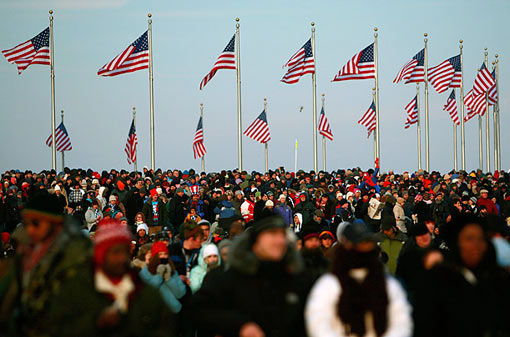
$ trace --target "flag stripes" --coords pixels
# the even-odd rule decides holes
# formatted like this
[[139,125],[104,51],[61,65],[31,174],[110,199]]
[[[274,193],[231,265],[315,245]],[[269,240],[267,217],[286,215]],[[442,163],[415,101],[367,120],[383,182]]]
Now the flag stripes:
[[244,132],[243,134],[256,141],[263,144],[267,143],[271,138],[269,129],[265,109],[255,120]]
[[405,81],[405,84],[411,83],[415,83],[424,82],[424,54],[425,50],[423,48],[419,53],[414,56],[399,72],[393,82],[398,83],[403,80]]
[[480,69],[477,74],[473,87],[474,96],[475,95],[483,94],[486,92],[493,86],[495,85],[495,80],[492,76],[490,72],[488,70],[485,65],[485,63],[483,63]]
[[376,129],[376,109],[375,105],[373,101],[368,109],[362,117],[358,122],[359,125],[366,127],[368,134],[367,138],[370,137],[371,133]]
[[33,38],[10,49],[1,51],[10,64],[16,64],[18,69],[18,74],[21,74],[26,68],[32,64],[51,65],[49,43],[50,31],[48,27]]
[[411,102],[405,107],[406,113],[407,111],[407,118],[405,124],[405,129],[408,129],[412,124],[416,124],[418,121],[418,107],[417,96],[415,96]]
[[444,92],[450,88],[460,88],[462,77],[461,67],[460,60],[460,54],[446,60],[440,64],[434,67],[428,69],[428,80],[432,85],[437,92],[440,93]]
[[287,62],[283,67],[284,68],[288,67],[287,71],[280,81],[288,84],[293,84],[298,82],[301,76],[308,74],[315,74],[315,65],[313,52],[311,44],[311,39],[309,39]]
[[195,135],[193,141],[193,146],[194,158],[196,159],[205,156],[206,152],[206,150],[203,141],[204,141],[203,132],[203,126],[202,117],[200,117],[197,127]]
[[234,54],[235,46],[235,34],[229,42],[214,64],[212,69],[202,80],[200,84],[200,90],[202,90],[205,86],[215,75],[218,70],[223,69],[229,69],[236,70],[235,57],[235,52]]
[[332,81],[354,80],[365,79],[375,79],[375,73],[374,50],[374,45],[373,43],[367,47],[357,54],[345,65],[341,69]]
[[443,109],[444,110],[448,112],[450,117],[452,120],[456,125],[460,125],[460,123],[455,96],[455,91],[453,88],[452,91],[449,97],[448,98],[446,103]]
[[149,62],[148,37],[148,32],[146,31],[126,49],[111,61],[98,70],[97,74],[100,76],[110,77],[149,68]]
[[329,123],[326,116],[323,108],[321,108],[320,119],[318,129],[319,133],[323,136],[327,138],[332,141],[333,140],[333,136],[330,127]]
[[132,164],[136,162],[136,149],[138,142],[137,136],[136,133],[135,122],[133,118],[130,128],[128,135],[128,136],[125,147],[125,152],[127,156],[127,160],[129,164]]
[[[72,150],[72,146],[70,138],[65,127],[63,123],[62,123],[55,129],[56,151],[60,152],[67,151],[68,151]],[[53,146],[52,145],[52,134],[50,134],[50,135],[46,141],[46,145],[49,147]]]

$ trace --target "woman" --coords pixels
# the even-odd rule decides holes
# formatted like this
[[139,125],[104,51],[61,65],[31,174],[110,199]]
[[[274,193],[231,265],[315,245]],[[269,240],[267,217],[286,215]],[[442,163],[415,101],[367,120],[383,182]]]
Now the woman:
[[95,199],[93,199],[91,205],[87,210],[85,214],[85,218],[88,230],[90,231],[90,229],[98,223],[103,217],[103,215],[99,207],[98,201]]
[[412,329],[411,314],[411,309],[407,301],[405,293],[399,283],[393,278],[385,274],[384,267],[378,259],[378,254],[373,238],[364,225],[348,223],[341,232],[339,239],[340,244],[335,247],[333,264],[330,272],[320,277],[312,289],[305,310],[305,317],[308,337],[361,336],[373,337],[388,336],[411,336]]

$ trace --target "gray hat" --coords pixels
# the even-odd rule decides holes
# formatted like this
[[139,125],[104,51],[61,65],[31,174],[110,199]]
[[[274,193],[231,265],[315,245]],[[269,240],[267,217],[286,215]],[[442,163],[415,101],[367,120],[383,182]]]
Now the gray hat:
[[361,242],[368,241],[373,241],[373,234],[367,230],[366,226],[358,223],[350,223],[342,230],[342,235],[346,240],[356,244]]

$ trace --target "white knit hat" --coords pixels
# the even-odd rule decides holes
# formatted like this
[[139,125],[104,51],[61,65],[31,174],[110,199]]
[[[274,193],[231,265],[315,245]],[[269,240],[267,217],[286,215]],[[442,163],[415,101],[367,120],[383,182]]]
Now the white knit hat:
[[273,201],[269,200],[267,200],[265,204],[265,207],[270,207],[274,206],[274,205]]
[[204,247],[202,253],[204,259],[210,256],[215,255],[219,256],[218,248],[217,248],[215,244],[209,244]]

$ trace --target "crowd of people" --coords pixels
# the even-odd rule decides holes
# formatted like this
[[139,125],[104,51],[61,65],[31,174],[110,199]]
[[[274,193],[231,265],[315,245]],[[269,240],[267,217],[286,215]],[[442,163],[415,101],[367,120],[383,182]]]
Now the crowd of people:
[[145,167],[142,172],[66,169],[59,173],[47,170],[40,172],[10,170],[1,175],[0,202],[0,336],[230,336],[253,337],[307,336],[311,337],[356,336],[440,336],[493,337],[510,336],[510,173],[473,171],[380,173],[377,160],[374,168],[366,171],[358,168],[328,172],[287,172],[283,167],[264,173],[233,170],[208,173],[191,170],[152,170]]

